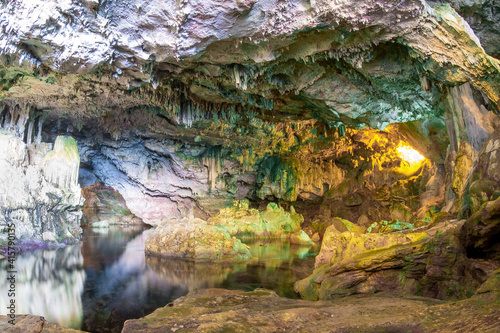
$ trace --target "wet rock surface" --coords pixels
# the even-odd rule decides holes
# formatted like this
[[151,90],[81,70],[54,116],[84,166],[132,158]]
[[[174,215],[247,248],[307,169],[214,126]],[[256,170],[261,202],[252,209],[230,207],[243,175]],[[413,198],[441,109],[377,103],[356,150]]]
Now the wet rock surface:
[[[245,331],[250,327],[260,332],[274,332],[278,331],[295,332],[325,331],[332,332],[377,332],[381,331],[402,332],[447,332],[456,329],[462,329],[472,332],[495,332],[497,328],[499,297],[497,273],[485,285],[484,291],[467,300],[448,303],[443,303],[432,299],[413,296],[396,296],[392,294],[381,294],[370,296],[353,296],[335,300],[314,302],[281,298],[271,291],[263,289],[257,289],[252,292],[233,291],[218,289],[208,289],[194,291],[147,316],[137,320],[130,320],[125,323],[123,332],[148,332],[171,331],[197,332]],[[494,287],[487,287],[490,283]]]

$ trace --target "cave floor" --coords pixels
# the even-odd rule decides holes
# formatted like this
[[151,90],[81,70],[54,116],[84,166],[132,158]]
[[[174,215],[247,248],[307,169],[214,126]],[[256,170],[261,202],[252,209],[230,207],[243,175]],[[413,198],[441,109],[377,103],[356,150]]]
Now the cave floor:
[[293,300],[277,296],[274,292],[259,288],[252,292],[232,291],[221,289],[205,289],[194,291],[141,319],[127,321],[122,332],[283,332],[500,332],[499,290],[483,293],[466,300],[447,303],[433,299],[407,295],[377,294],[368,296],[356,295],[329,301],[317,301]]

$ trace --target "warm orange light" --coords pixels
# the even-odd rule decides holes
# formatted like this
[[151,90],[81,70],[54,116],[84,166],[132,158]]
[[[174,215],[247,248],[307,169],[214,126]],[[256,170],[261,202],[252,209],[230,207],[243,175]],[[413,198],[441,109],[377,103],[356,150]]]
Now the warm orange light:
[[418,151],[408,145],[401,143],[396,149],[398,153],[399,156],[404,160],[411,164],[415,164],[420,163],[425,159]]

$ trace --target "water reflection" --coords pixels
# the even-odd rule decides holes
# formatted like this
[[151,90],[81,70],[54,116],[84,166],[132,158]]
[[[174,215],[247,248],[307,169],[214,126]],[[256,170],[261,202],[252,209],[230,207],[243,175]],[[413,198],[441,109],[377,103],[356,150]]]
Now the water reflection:
[[174,285],[191,290],[198,288],[207,288],[216,287],[241,290],[252,290],[258,287],[262,287],[274,290],[281,296],[292,298],[298,298],[298,294],[293,291],[293,283],[310,275],[314,266],[314,257],[319,248],[310,246],[303,246],[280,242],[257,242],[247,243],[254,258],[247,263],[229,264],[200,263],[175,259],[170,259],[153,256],[146,256],[146,264],[163,279]]
[[[83,267],[83,259],[79,244],[53,250],[38,250],[30,252],[24,252],[17,254],[15,262],[16,273],[15,294],[16,313],[20,314],[29,313],[43,316],[49,321],[57,323],[67,327],[80,328],[83,316],[83,310],[81,296],[84,288],[85,274]],[[0,260],[0,288],[2,295],[0,299],[0,314],[6,314],[7,302],[11,301],[7,295],[8,285],[7,277],[8,260]]]
[[145,240],[152,230],[145,230],[140,227],[116,228],[106,229],[90,229],[86,230],[82,252],[84,257],[87,276],[83,295],[84,317],[82,329],[93,332],[120,332],[124,321],[128,319],[142,317],[152,312],[157,308],[165,305],[172,300],[186,294],[188,290],[178,287],[173,287],[150,270],[145,262],[144,247]]
[[[249,244],[254,259],[244,264],[205,264],[144,255],[144,242],[151,230],[145,230],[141,227],[133,226],[104,229],[86,229],[83,244],[55,250],[41,250],[19,254],[16,261],[18,273],[17,287],[19,291],[17,313],[30,313],[44,316],[50,321],[65,326],[92,332],[120,332],[125,320],[144,316],[197,288],[217,287],[231,289],[252,290],[260,286],[274,290],[283,297],[298,297],[293,290],[294,282],[307,276],[313,271],[316,248],[272,242],[257,242]],[[0,259],[1,278],[0,286],[5,294],[7,290],[6,270],[8,262]],[[5,314],[8,299],[2,295],[0,299],[0,310]]]

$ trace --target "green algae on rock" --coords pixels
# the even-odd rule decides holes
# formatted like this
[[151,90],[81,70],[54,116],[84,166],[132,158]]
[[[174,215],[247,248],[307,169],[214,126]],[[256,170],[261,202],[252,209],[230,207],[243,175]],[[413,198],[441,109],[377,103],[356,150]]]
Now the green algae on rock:
[[[484,281],[484,277],[489,275],[498,265],[493,262],[482,262],[468,259],[461,241],[460,235],[464,222],[455,220],[437,224],[425,231],[405,233],[374,233],[363,234],[346,231],[341,233],[331,226],[326,231],[320,252],[316,259],[316,268],[311,276],[296,283],[295,288],[304,298],[314,300],[332,299],[355,294],[366,294],[384,291],[402,292],[443,299],[458,299],[467,297],[469,292],[477,289]],[[463,274],[463,271],[482,270],[483,276]]]
[[292,243],[301,244],[313,244],[308,235],[301,230],[301,225],[303,222],[303,216],[295,212],[294,208],[290,206],[290,212],[286,212],[283,207],[279,207],[276,203],[269,203],[265,211],[260,211],[256,209],[250,209],[248,200],[242,201],[235,201],[233,207],[221,209],[219,213],[208,220],[209,224],[223,227],[232,235],[244,239],[277,239],[288,240]]
[[78,186],[78,175],[80,164],[80,158],[76,141],[74,138],[58,136],[55,140],[53,150],[45,156],[42,162],[42,168],[44,175],[48,181],[54,184],[55,186],[64,188],[69,187]]

